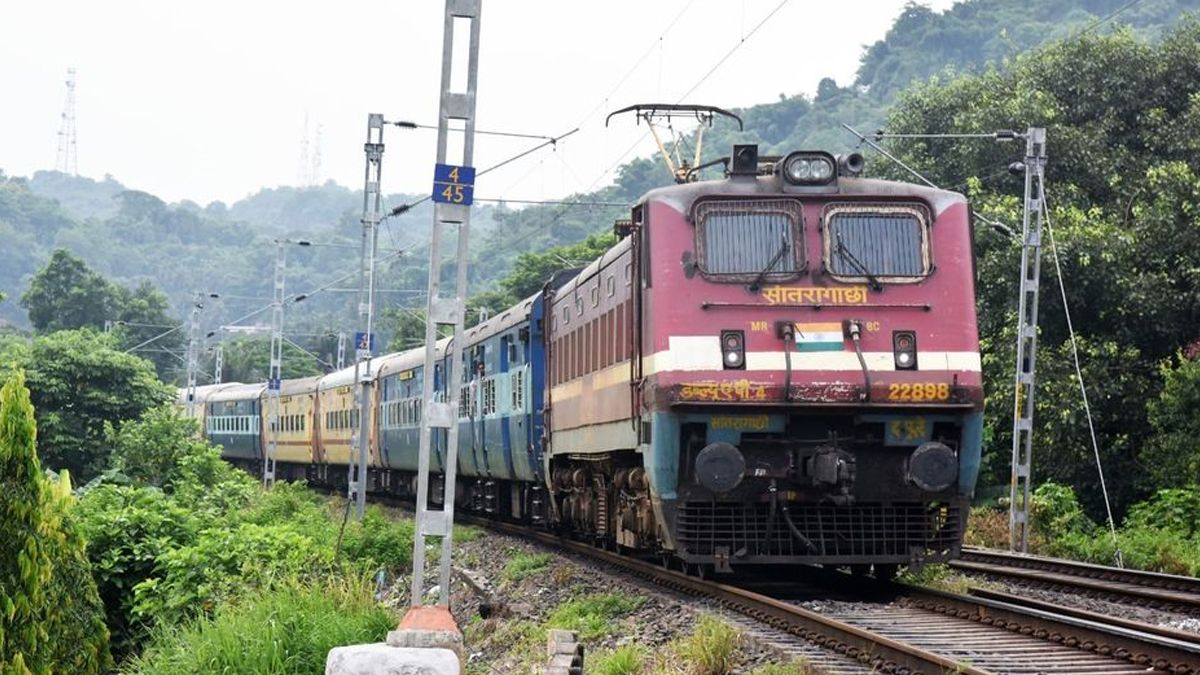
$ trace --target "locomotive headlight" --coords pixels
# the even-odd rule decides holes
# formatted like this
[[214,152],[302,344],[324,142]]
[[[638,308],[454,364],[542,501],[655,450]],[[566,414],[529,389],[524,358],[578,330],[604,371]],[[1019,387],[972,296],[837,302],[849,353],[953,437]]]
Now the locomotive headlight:
[[791,153],[782,161],[782,173],[787,182],[794,184],[826,184],[835,176],[835,167],[833,157],[825,153],[807,153]]
[[722,332],[720,337],[723,365],[724,369],[743,369],[745,365],[745,351],[744,332],[739,330],[727,330]]

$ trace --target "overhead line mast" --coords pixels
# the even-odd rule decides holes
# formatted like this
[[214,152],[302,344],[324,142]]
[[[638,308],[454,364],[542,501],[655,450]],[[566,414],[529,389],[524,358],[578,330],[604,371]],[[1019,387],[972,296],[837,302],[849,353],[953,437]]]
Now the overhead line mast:
[[1043,183],[1046,160],[1046,132],[1045,128],[1031,127],[1026,134],[1026,150],[1024,162],[1024,208],[1022,224],[1022,250],[1015,365],[1014,417],[1010,493],[1010,548],[1015,551],[1028,552],[1028,532],[1031,501],[1031,476],[1033,425],[1035,399],[1037,331],[1043,213]]
[[355,334],[354,408],[357,412],[357,422],[352,430],[351,449],[348,473],[348,498],[356,503],[356,512],[359,519],[364,516],[367,485],[370,418],[371,364],[373,341],[374,289],[378,227],[381,220],[382,198],[380,185],[382,156],[384,151],[383,135],[384,119],[382,114],[369,114],[367,139],[363,149],[366,157],[362,230],[359,302],[358,307],[361,331]]
[[[441,537],[439,606],[449,606],[450,567],[456,476],[459,402],[464,374],[462,346],[466,303],[469,226],[475,174],[473,162],[481,0],[446,0],[437,155],[433,196],[435,203],[430,249],[423,389],[425,408],[421,423],[416,524],[413,548],[412,607],[421,607],[424,595],[425,537]],[[469,22],[469,47],[465,93],[452,91],[455,20]],[[431,457],[434,433],[445,437],[442,511],[429,510]],[[457,225],[457,251],[453,262],[456,275],[455,296],[441,296],[441,278],[446,265],[442,258],[442,242],[445,231]],[[435,401],[438,326],[453,324],[453,336],[445,350],[446,371],[441,373],[445,397]],[[447,165],[449,123],[451,119],[464,122],[462,159],[454,165]]]

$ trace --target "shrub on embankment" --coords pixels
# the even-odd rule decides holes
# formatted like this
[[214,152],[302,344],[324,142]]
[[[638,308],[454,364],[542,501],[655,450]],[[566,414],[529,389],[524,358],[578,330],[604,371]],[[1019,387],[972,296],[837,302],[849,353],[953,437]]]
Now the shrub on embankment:
[[379,606],[372,597],[373,586],[369,579],[353,577],[341,578],[327,577],[315,583],[288,580],[267,589],[253,591],[220,606],[212,613],[176,625],[164,624],[157,628],[146,650],[126,666],[127,672],[142,675],[182,675],[214,673],[248,673],[290,675],[296,673],[323,673],[327,651],[336,646],[380,641],[387,631],[395,627],[396,619],[391,611]]
[[[208,667],[179,671],[174,667],[183,652],[218,655],[227,650],[253,652],[253,645],[274,641],[281,672],[294,672],[316,642],[298,637],[306,626],[347,622],[347,631],[334,632],[329,639],[357,641],[361,633],[350,628],[393,624],[396,617],[359,621],[362,601],[374,608],[369,592],[353,602],[349,592],[360,590],[360,578],[382,568],[395,574],[408,564],[412,543],[411,523],[393,520],[374,506],[363,521],[344,524],[341,503],[331,502],[298,484],[279,483],[267,491],[253,478],[221,461],[219,449],[196,438],[195,423],[164,407],[109,433],[115,468],[84,488],[79,503],[79,518],[103,601],[117,657],[136,660],[137,668],[152,672],[203,672]],[[257,672],[257,663],[248,661],[225,672]],[[236,644],[228,642],[234,628],[246,632]],[[331,593],[331,603],[316,602],[323,592]],[[365,639],[382,640],[382,628]],[[262,620],[277,615],[288,624]],[[213,664],[227,663],[214,656]]]
[[[1118,546],[1125,566],[1166,573],[1200,576],[1200,487],[1177,488],[1158,490],[1150,499],[1133,506],[1116,532],[1115,540],[1108,527],[1096,523],[1084,514],[1072,488],[1047,482],[1035,490],[1031,507],[1030,552],[1107,565],[1115,564]],[[991,507],[973,509],[966,540],[968,544],[1004,548],[1008,546],[1007,513]]]

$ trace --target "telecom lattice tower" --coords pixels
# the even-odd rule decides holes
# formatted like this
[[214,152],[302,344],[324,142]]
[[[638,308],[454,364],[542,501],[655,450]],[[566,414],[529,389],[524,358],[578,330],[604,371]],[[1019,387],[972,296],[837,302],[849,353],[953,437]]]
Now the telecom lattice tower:
[[62,173],[68,173],[72,175],[78,175],[77,160],[77,141],[75,101],[76,72],[74,68],[68,68],[66,81],[67,93],[58,134],[58,145],[55,169]]

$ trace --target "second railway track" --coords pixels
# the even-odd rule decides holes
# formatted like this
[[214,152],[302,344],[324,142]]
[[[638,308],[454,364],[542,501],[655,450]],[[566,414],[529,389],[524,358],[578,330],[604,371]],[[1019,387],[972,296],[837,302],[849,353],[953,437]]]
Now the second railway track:
[[1009,553],[984,549],[966,548],[961,559],[950,563],[951,567],[963,572],[1001,577],[1048,588],[1116,601],[1200,616],[1200,579],[1182,576],[1110,567],[1061,559]]

